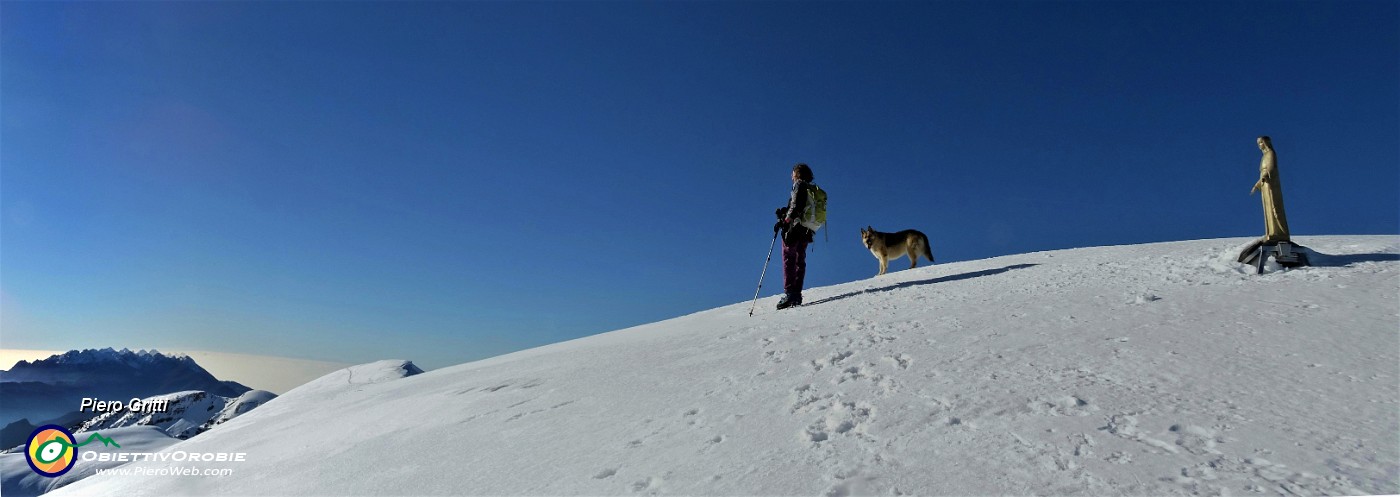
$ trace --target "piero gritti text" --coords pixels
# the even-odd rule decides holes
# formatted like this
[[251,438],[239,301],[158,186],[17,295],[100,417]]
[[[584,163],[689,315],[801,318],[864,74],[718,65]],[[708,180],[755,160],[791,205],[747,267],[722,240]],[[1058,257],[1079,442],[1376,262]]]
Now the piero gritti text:
[[80,412],[96,412],[100,413],[126,411],[137,413],[164,413],[168,411],[170,401],[166,399],[157,399],[143,400],[139,398],[132,398],[128,402],[116,401],[101,401],[94,398],[83,398],[80,403]]

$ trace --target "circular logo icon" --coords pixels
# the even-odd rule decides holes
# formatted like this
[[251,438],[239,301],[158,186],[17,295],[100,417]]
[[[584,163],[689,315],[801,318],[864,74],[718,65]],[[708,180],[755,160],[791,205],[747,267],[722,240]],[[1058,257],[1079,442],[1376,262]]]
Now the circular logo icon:
[[25,451],[27,463],[36,473],[48,477],[58,477],[69,471],[77,458],[77,447],[72,433],[58,425],[47,425],[37,428],[30,437]]

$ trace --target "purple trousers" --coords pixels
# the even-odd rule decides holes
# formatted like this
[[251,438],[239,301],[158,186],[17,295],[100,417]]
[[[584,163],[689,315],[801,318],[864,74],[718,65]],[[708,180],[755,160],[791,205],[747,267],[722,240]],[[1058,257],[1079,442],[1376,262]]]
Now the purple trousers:
[[805,254],[809,241],[801,239],[790,242],[784,239],[782,254],[783,266],[784,292],[790,297],[801,298],[805,275]]

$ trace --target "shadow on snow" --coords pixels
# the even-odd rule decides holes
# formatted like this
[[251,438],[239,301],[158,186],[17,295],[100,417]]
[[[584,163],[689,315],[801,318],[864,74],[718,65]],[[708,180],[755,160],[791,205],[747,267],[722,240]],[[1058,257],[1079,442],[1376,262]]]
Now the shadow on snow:
[[1377,262],[1400,261],[1400,254],[1386,253],[1353,254],[1347,255],[1330,255],[1310,250],[1309,257],[1310,265],[1320,267],[1346,267],[1356,264],[1371,262]]
[[904,282],[884,287],[863,290],[826,298],[803,304],[805,306],[826,303],[860,295],[884,292],[904,288],[939,283],[945,283],[1001,274],[1009,271],[1037,266],[1039,264],[1018,264],[995,269],[991,269],[945,276],[931,279]]

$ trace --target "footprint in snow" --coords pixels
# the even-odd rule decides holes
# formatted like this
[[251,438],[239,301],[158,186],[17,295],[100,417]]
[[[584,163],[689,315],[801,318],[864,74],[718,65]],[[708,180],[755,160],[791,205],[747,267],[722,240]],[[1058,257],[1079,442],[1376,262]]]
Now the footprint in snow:
[[815,359],[809,363],[815,371],[820,371],[826,367],[833,366],[837,366],[855,354],[849,350],[840,352],[834,352],[823,358]]
[[838,400],[832,402],[830,407],[825,410],[826,415],[817,420],[800,433],[800,439],[805,442],[820,443],[829,440],[834,436],[853,436],[861,439],[873,441],[872,437],[865,433],[867,424],[871,421],[873,413],[873,407],[863,402],[842,402]]
[[908,369],[912,362],[912,358],[906,354],[901,353],[894,356],[889,356],[882,359],[890,363],[895,367],[901,370]]
[[660,478],[654,477],[648,477],[648,478],[634,482],[631,486],[632,491],[639,492],[653,491],[658,490],[663,482]]

